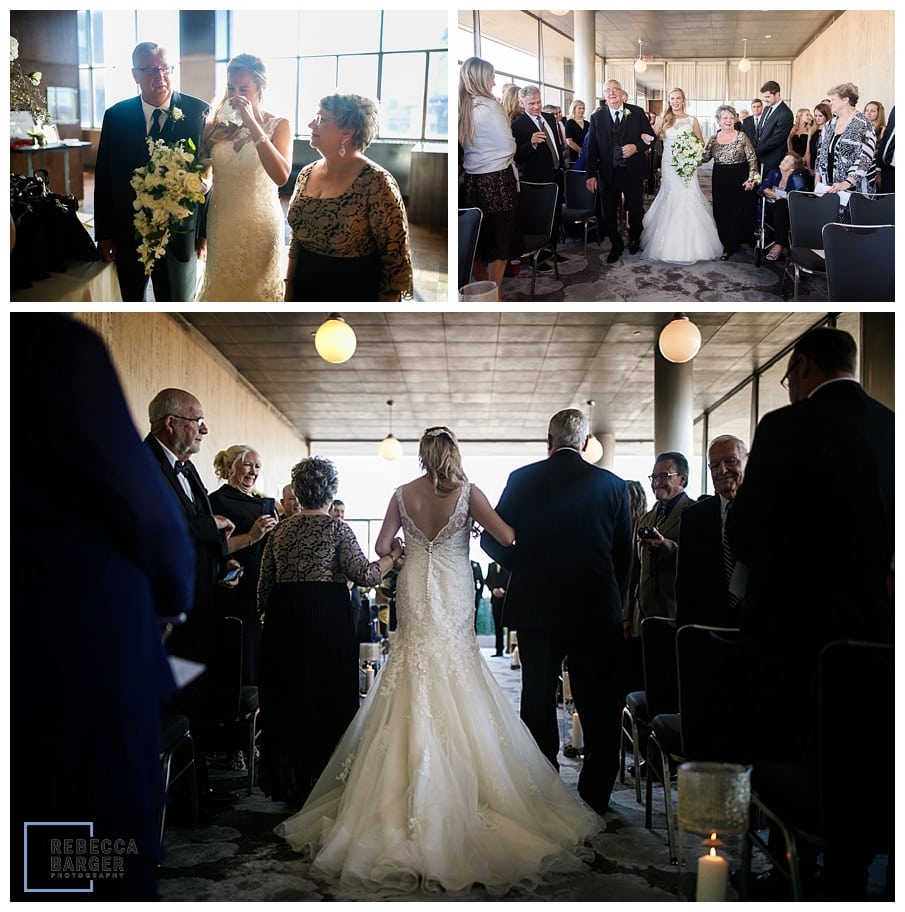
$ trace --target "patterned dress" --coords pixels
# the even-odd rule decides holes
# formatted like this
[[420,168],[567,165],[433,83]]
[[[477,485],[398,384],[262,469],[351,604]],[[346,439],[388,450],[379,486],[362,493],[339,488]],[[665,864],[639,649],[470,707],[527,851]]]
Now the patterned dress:
[[349,189],[338,197],[324,198],[307,196],[304,189],[317,162],[307,166],[299,173],[287,219],[293,232],[289,255],[296,263],[293,300],[298,301],[377,301],[380,295],[395,295],[404,298],[412,298],[412,266],[406,211],[398,185],[389,171],[366,159],[366,164]]

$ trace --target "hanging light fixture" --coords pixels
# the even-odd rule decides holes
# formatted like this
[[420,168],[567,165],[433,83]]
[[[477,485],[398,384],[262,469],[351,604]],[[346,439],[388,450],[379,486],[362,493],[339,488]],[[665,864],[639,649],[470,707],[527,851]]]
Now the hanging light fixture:
[[558,16],[563,16],[567,15],[570,11],[571,10],[551,10],[552,14]]
[[645,72],[647,68],[647,64],[642,58],[641,49],[642,51],[642,39],[639,38],[638,42],[639,44],[639,55],[633,66],[636,73],[640,74]]
[[330,363],[342,363],[350,359],[356,350],[357,340],[353,330],[340,315],[334,313],[320,326],[314,335],[314,344],[318,353],[322,358]]
[[392,431],[392,412],[393,400],[387,400],[387,404],[389,408],[389,427],[390,431],[387,435],[381,442],[379,446],[379,454],[385,461],[393,461],[400,457],[403,452],[401,444],[398,439],[393,436]]
[[684,313],[678,313],[675,318],[662,329],[659,336],[659,348],[664,358],[673,363],[686,363],[695,357],[700,348],[702,340],[700,330]]
[[592,408],[596,404],[594,400],[587,400],[588,410],[589,432],[589,437],[587,445],[582,454],[583,458],[588,462],[592,464],[597,464],[603,456],[603,446],[593,433],[592,422]]
[[743,38],[744,45],[743,58],[738,63],[738,68],[741,72],[746,73],[750,71],[752,66],[750,60],[747,59],[747,38]]

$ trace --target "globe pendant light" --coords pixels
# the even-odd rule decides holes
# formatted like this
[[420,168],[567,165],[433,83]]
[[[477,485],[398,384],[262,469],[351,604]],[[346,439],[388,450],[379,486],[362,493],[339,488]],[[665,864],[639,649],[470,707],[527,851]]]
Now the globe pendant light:
[[673,363],[685,363],[693,359],[700,349],[702,338],[698,327],[684,314],[680,313],[668,324],[661,331],[659,337],[659,348],[664,358]]
[[639,54],[638,58],[633,65],[635,72],[640,74],[645,72],[647,68],[647,64],[642,58],[641,52],[642,48],[642,41],[643,40],[639,39]]
[[400,457],[403,452],[401,444],[398,439],[393,436],[392,431],[392,412],[393,400],[387,400],[387,404],[389,408],[389,425],[390,431],[387,435],[381,442],[379,446],[379,454],[385,461],[393,461]]
[[738,69],[745,74],[751,70],[751,62],[747,58],[747,38],[743,38],[744,45],[743,58],[738,63]]
[[356,350],[357,340],[353,330],[340,315],[333,313],[316,331],[314,339],[315,348],[320,356],[329,363],[342,363],[350,359]]
[[582,453],[583,458],[588,462],[592,464],[597,464],[603,456],[603,446],[592,432],[592,408],[596,404],[594,400],[586,400],[589,407],[588,413],[589,427],[589,436],[587,445],[585,449]]

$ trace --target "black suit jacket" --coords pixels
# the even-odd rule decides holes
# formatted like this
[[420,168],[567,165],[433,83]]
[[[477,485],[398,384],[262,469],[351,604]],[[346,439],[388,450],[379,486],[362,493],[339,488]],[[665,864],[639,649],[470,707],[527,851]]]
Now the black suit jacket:
[[747,117],[742,119],[738,125],[737,123],[737,130],[747,135],[751,142],[752,146],[756,146],[756,119],[752,114]]
[[[592,114],[590,119],[588,151],[586,167],[589,176],[596,176],[604,187],[611,185],[614,173],[614,132],[612,116],[606,104]],[[645,153],[650,146],[641,138],[642,134],[653,135],[653,129],[645,112],[640,107],[630,104],[626,104],[622,107],[629,112],[624,118],[619,132],[620,145],[636,144],[638,151],[625,161],[627,174],[633,179],[644,180],[648,175],[648,159]]]
[[[526,113],[522,113],[513,122],[511,127],[516,143],[515,161],[519,170],[520,178],[528,182],[547,183],[557,181],[557,174],[562,171],[563,153],[559,148],[559,162],[555,163],[550,149],[549,142],[539,143],[536,147],[531,144],[531,136],[539,130],[535,120]],[[554,138],[557,138],[556,122],[552,114],[541,113],[541,117],[545,120]]]
[[629,503],[624,481],[609,471],[588,464],[576,450],[561,449],[544,460],[517,470],[511,474],[496,510],[516,531],[516,544],[506,549],[486,532],[482,536],[482,549],[512,572],[504,610],[504,625],[516,630],[541,629],[617,633],[622,630],[622,603],[627,587],[631,563],[632,536]]
[[771,113],[760,135],[755,142],[755,152],[759,162],[764,168],[764,175],[772,168],[778,168],[780,162],[788,152],[787,140],[794,124],[794,114],[785,102],[781,101]]
[[[884,161],[888,151],[891,154],[894,150],[895,107],[893,107],[890,112],[885,131],[882,138],[877,147],[876,160],[879,169],[886,174],[892,175],[895,170],[894,166]],[[893,192],[894,188],[888,188],[885,183],[881,188],[881,192]]]
[[739,623],[739,606],[731,607],[724,562],[721,519],[722,501],[719,495],[714,495],[682,512],[680,519],[677,559],[676,590],[676,623],[678,628],[689,623],[721,627],[737,627]]
[[485,580],[486,586],[491,592],[491,602],[492,606],[502,606],[505,600],[505,594],[501,597],[493,596],[493,589],[500,588],[504,590],[508,590],[511,573],[495,561],[490,563]]
[[199,474],[191,462],[187,462],[187,476],[195,498],[194,503],[187,497],[160,443],[150,433],[144,441],[173,493],[187,524],[194,551],[196,578],[193,608],[185,624],[174,629],[168,642],[172,653],[201,662],[209,662],[213,637],[213,606],[214,588],[221,572],[222,562],[228,555],[226,536],[217,527],[207,493]]
[[[112,106],[105,114],[98,149],[95,172],[95,236],[98,241],[112,239],[116,245],[118,270],[126,269],[139,276],[144,274],[137,254],[137,242],[133,223],[135,194],[129,183],[136,169],[149,161],[146,126],[140,95]],[[169,116],[163,125],[161,139],[170,144],[180,139],[193,141],[199,151],[204,120],[208,107],[206,102],[185,94],[173,92],[171,110],[178,107],[184,116],[178,122]],[[198,210],[185,224],[186,231],[175,235],[168,246],[166,259],[194,267],[195,230]]]

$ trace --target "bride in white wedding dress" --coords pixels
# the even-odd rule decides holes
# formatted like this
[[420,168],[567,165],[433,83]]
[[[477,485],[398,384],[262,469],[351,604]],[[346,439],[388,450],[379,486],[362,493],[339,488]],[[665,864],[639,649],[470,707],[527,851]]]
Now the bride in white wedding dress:
[[312,849],[311,876],[337,882],[344,888],[463,891],[478,883],[497,896],[514,887],[530,889],[551,874],[584,871],[595,853],[583,844],[601,829],[598,816],[576,800],[509,705],[480,652],[474,632],[474,585],[468,550],[475,520],[500,541],[513,542],[514,532],[491,508],[484,493],[465,479],[454,434],[444,427],[425,430],[418,452],[426,474],[394,491],[376,547],[380,554],[402,527],[406,554],[397,581],[397,626],[388,660],[302,809],[275,829],[295,850]]
[[658,193],[644,217],[641,243],[644,259],[687,265],[698,261],[718,258],[723,250],[712,211],[700,188],[697,174],[692,175],[687,184],[676,170],[672,158],[672,146],[681,134],[691,132],[703,141],[700,125],[695,117],[685,114],[686,99],[684,92],[677,88],[669,93],[669,109],[665,115],[657,119],[654,126],[656,134],[663,138],[662,179]]

